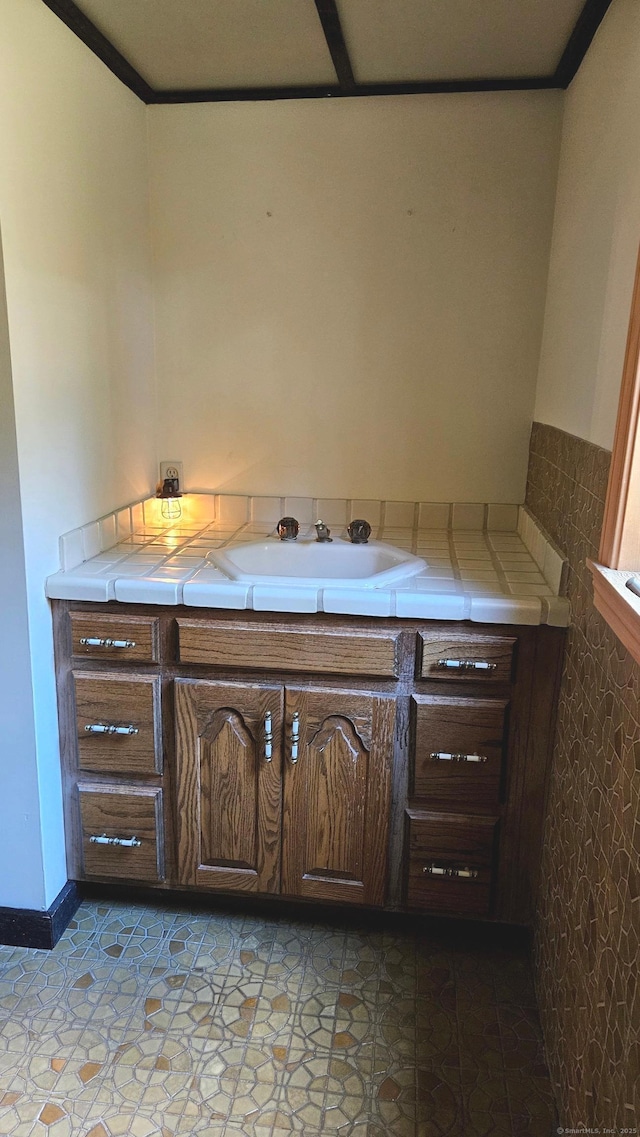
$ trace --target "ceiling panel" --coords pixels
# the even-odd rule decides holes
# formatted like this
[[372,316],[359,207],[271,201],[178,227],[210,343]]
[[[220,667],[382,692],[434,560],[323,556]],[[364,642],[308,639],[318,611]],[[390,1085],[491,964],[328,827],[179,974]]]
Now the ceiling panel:
[[554,73],[585,0],[337,0],[340,17],[356,81],[360,83],[540,76]]
[[160,89],[294,86],[336,84],[336,76],[313,0],[77,0],[78,6],[153,88]]

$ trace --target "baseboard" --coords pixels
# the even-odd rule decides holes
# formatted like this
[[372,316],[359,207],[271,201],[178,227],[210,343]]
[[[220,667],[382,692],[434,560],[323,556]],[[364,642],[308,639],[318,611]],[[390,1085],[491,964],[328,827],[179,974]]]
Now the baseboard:
[[75,882],[68,881],[51,905],[46,911],[0,907],[0,945],[45,949],[50,949],[54,947],[80,904],[81,897]]

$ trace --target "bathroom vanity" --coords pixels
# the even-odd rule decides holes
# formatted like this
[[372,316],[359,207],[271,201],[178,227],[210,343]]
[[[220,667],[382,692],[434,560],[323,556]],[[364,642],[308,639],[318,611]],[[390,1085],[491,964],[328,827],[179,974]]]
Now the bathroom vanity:
[[564,630],[550,626],[247,611],[56,599],[53,603],[70,878],[222,893],[248,892],[267,896],[529,923],[534,908],[546,782]]

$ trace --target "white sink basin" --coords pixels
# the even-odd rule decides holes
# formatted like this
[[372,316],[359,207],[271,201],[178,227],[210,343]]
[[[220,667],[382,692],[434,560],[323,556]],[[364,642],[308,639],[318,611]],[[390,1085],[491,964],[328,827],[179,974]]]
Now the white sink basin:
[[386,588],[423,571],[427,565],[424,560],[393,546],[373,541],[358,546],[339,538],[325,544],[314,540],[289,542],[267,538],[249,543],[239,543],[221,550],[211,550],[206,558],[232,579],[254,583],[286,586],[309,585],[316,587]]

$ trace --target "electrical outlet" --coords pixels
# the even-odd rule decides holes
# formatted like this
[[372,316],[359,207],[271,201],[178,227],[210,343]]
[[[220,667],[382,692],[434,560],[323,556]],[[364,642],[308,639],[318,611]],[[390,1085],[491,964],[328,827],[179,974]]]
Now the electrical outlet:
[[183,488],[183,463],[178,461],[170,461],[166,460],[160,462],[160,481],[162,482],[168,478],[173,479],[178,478],[181,491]]

